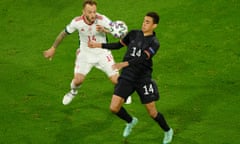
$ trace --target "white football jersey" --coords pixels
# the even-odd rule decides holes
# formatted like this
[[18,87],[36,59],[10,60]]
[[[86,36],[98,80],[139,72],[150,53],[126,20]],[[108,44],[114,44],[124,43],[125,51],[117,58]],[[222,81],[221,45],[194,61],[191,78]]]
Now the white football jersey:
[[89,48],[88,45],[88,41],[92,40],[98,42],[102,43],[106,43],[106,35],[105,33],[96,31],[96,25],[100,25],[106,27],[104,28],[109,28],[110,26],[111,20],[105,16],[98,13],[97,13],[95,22],[94,23],[90,25],[85,22],[85,19],[83,15],[81,16],[75,17],[71,22],[71,23],[66,26],[66,32],[70,34],[76,31],[76,29],[79,33],[80,49],[82,51],[87,51],[89,52],[98,54],[104,51],[106,51],[106,49],[98,49]]

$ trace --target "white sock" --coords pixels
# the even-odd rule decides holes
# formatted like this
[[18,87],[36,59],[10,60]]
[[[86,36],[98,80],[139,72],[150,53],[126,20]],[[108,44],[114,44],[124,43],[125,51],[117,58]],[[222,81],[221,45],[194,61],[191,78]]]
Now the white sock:
[[71,93],[76,94],[78,93],[78,89],[80,88],[80,85],[78,86],[75,85],[73,81],[73,79],[70,85],[71,89]]

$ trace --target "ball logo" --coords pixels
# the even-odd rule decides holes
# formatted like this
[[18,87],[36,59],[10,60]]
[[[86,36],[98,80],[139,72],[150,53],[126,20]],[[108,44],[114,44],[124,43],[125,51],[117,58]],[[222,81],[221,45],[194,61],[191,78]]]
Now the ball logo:
[[108,25],[110,25],[110,33],[116,38],[122,38],[127,34],[128,30],[128,28],[126,24],[122,21],[114,21],[116,22],[112,22]]

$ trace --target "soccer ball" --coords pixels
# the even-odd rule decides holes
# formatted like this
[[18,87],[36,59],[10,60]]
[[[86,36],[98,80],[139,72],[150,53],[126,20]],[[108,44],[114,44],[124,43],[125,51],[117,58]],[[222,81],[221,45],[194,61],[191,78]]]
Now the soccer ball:
[[111,22],[110,25],[110,33],[116,38],[123,38],[127,33],[128,32],[128,28],[126,24],[125,23],[125,22],[118,20],[117,21]]

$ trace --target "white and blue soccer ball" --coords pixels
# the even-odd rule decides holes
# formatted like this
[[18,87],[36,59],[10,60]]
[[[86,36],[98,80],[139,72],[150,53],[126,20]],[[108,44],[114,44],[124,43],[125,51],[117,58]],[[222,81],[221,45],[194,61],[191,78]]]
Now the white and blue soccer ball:
[[128,31],[128,27],[124,21],[116,20],[118,21],[114,21],[110,23],[110,33],[116,38],[122,38],[126,35]]

